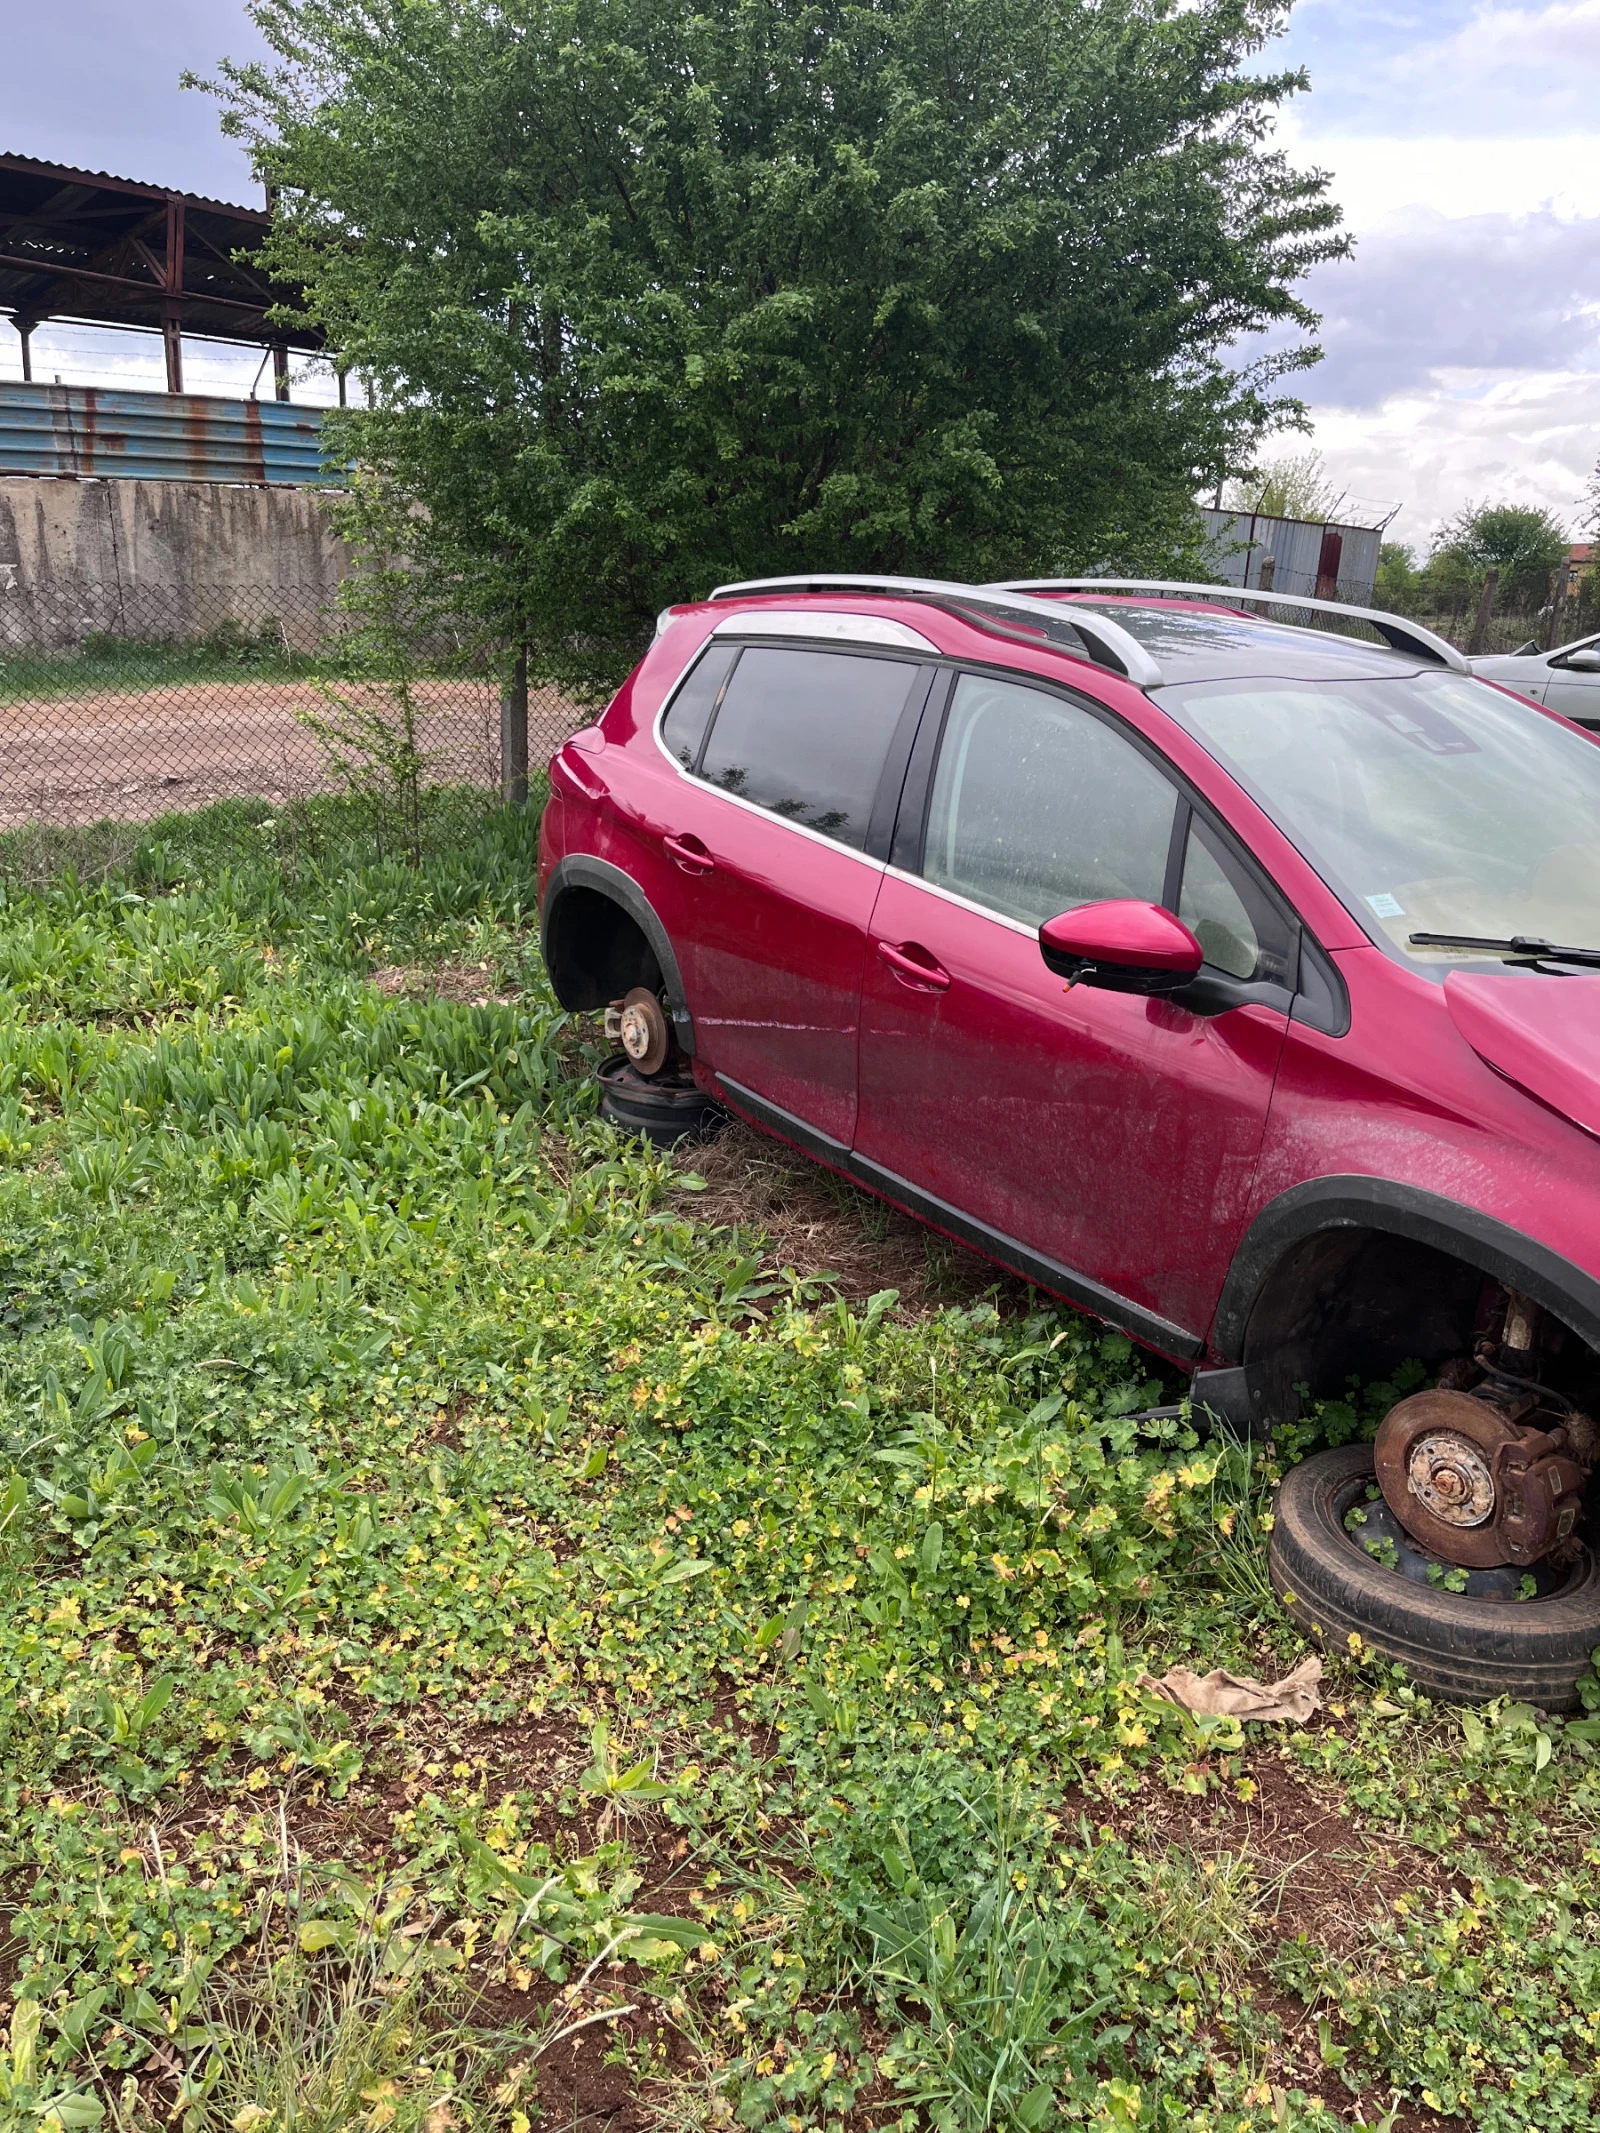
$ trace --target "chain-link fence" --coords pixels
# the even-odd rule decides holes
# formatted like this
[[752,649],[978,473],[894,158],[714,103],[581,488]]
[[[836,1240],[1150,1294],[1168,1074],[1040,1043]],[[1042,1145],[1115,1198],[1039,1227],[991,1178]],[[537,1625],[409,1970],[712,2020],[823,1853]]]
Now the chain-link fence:
[[[101,821],[137,823],[227,798],[260,799],[275,807],[350,788],[354,778],[373,796],[401,761],[414,786],[455,789],[491,805],[518,768],[513,716],[511,757],[505,760],[504,675],[471,660],[466,641],[438,631],[407,660],[406,701],[344,657],[349,620],[332,602],[327,587],[233,583],[154,586],[53,576],[46,585],[7,584],[0,574],[0,833],[36,824],[66,828]],[[527,761],[535,773],[561,740],[590,715],[551,690],[531,689],[527,699]],[[1483,650],[1510,650],[1532,638],[1548,642],[1553,616],[1544,612],[1493,611],[1483,635]],[[1562,640],[1600,629],[1600,580],[1585,579],[1561,607]],[[1465,595],[1455,609],[1417,616],[1458,643],[1469,642],[1477,616]],[[1358,627],[1325,614],[1283,615],[1326,628]],[[368,752],[337,744],[361,728]]]
[[[391,684],[365,676],[342,657],[342,619],[322,586],[228,584],[143,587],[55,578],[46,587],[0,586],[0,832],[29,824],[79,825],[106,819],[134,822],[228,798],[258,798],[279,806],[346,787],[366,769],[377,786],[404,756],[415,782],[498,795],[502,785],[502,676],[470,661],[463,643],[434,640],[408,660],[404,701]],[[588,715],[549,690],[532,690],[528,698],[528,759],[535,768]],[[359,729],[368,733],[365,765],[336,740]]]
[[1482,613],[1479,594],[1462,594],[1450,603],[1415,603],[1407,610],[1461,648],[1473,653],[1509,654],[1530,645],[1546,650],[1600,632],[1600,582],[1587,573],[1564,599],[1492,601],[1487,614]]

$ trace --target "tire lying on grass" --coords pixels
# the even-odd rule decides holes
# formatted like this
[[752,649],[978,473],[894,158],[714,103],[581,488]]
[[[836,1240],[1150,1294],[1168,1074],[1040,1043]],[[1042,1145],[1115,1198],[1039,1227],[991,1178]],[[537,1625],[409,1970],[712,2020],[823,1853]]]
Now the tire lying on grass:
[[689,1078],[649,1078],[639,1075],[625,1055],[619,1054],[608,1059],[597,1069],[601,1115],[623,1132],[645,1139],[658,1148],[670,1148],[685,1140],[710,1140],[725,1122],[726,1112]]
[[[1508,1596],[1524,1582],[1519,1572],[1474,1572],[1459,1593],[1428,1580],[1427,1561],[1377,1497],[1372,1446],[1362,1443],[1314,1455],[1289,1471],[1278,1489],[1269,1558],[1270,1581],[1292,1618],[1336,1649],[1348,1650],[1352,1632],[1380,1655],[1403,1664],[1416,1687],[1436,1700],[1473,1705],[1503,1694],[1551,1713],[1573,1709],[1600,1635],[1600,1569],[1589,1549],[1579,1548],[1561,1565],[1539,1565],[1533,1579],[1539,1589],[1525,1600]],[[1375,1534],[1388,1562],[1377,1559],[1366,1543]]]

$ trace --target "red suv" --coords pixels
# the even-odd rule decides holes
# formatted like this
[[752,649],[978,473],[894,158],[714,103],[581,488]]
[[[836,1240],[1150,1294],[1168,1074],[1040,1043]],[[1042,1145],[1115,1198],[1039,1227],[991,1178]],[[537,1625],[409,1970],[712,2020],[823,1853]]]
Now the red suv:
[[[1313,628],[1248,613],[1229,589],[1074,581],[1013,588],[825,577],[735,585],[663,616],[655,644],[600,719],[553,757],[540,864],[543,952],[565,1008],[604,1011],[622,1049],[603,1071],[604,1109],[666,1140],[723,1106],[1188,1369],[1195,1403],[1246,1429],[1418,1359],[1435,1382],[1394,1406],[1376,1440],[1307,1459],[1280,1490],[1272,1569],[1287,1606],[1314,1628],[1394,1653],[1435,1693],[1569,1703],[1600,1632],[1600,1581],[1584,1537],[1600,1360],[1600,743],[1560,718],[1473,677],[1454,648],[1399,617],[1330,607]],[[1249,602],[1305,617],[1320,603],[1247,595]]]

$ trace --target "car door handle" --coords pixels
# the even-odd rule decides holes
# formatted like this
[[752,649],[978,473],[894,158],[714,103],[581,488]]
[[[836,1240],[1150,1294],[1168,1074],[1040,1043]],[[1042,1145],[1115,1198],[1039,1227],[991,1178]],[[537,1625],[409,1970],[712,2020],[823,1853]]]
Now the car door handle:
[[897,946],[881,941],[877,945],[877,954],[899,981],[910,989],[937,992],[945,991],[951,983],[951,977],[919,943],[907,943]]
[[682,871],[692,875],[704,875],[715,870],[715,859],[699,839],[691,834],[680,837],[668,835],[663,839],[665,850]]

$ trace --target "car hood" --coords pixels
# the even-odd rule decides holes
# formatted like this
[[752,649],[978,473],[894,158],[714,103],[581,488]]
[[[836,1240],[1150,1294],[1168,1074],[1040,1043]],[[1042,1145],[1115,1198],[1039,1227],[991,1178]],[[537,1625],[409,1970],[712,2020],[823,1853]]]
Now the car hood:
[[1600,975],[1534,977],[1450,972],[1443,987],[1448,1011],[1459,1034],[1487,1064],[1540,1100],[1600,1138]]

